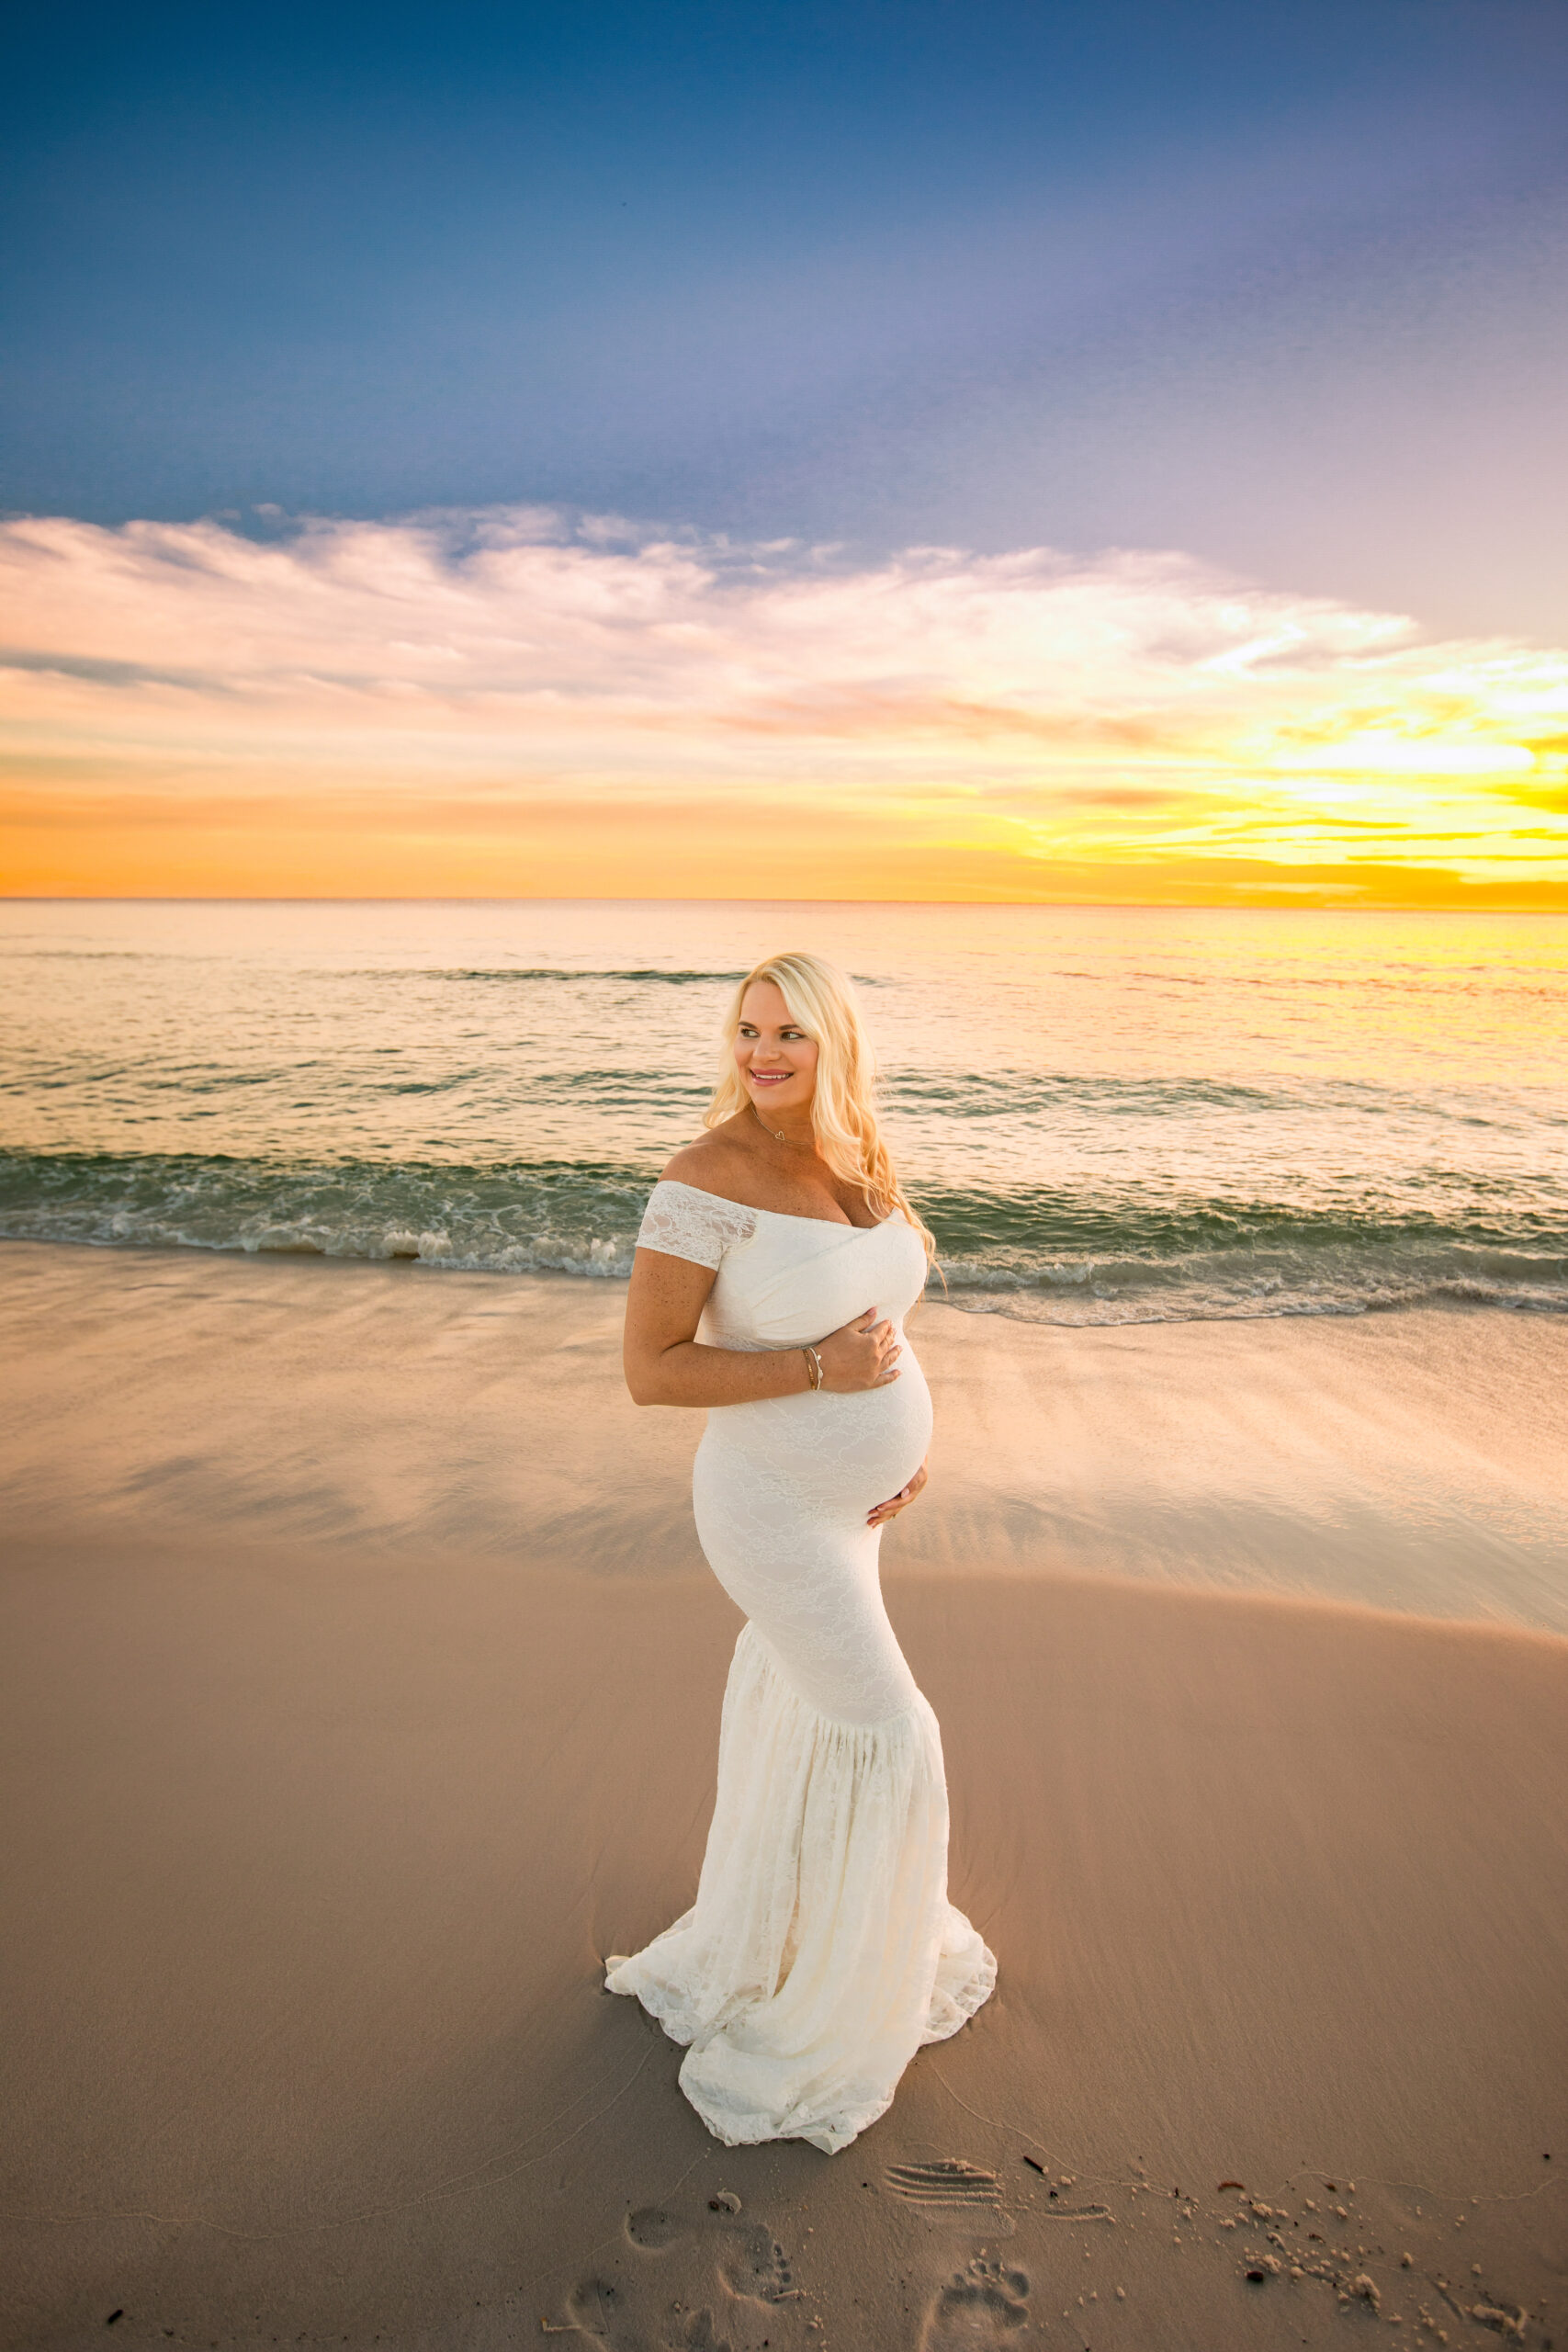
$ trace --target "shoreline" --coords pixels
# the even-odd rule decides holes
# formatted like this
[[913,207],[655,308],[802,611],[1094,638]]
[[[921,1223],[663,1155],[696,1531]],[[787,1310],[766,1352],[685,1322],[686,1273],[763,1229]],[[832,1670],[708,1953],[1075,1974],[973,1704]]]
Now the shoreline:
[[[268,1539],[506,1559],[525,1527],[532,1555],[599,1574],[705,1572],[690,1519],[690,1464],[701,1418],[633,1408],[618,1371],[622,1291],[601,1278],[557,1273],[495,1275],[401,1263],[0,1242],[0,1304],[13,1370],[0,1437],[0,1478],[14,1531],[128,1532],[152,1520],[165,1541],[264,1529]],[[885,1547],[888,1574],[1098,1573],[1211,1588],[1289,1592],[1441,1619],[1568,1628],[1568,1320],[1444,1306],[1366,1316],[1072,1329],[968,1312],[925,1300],[909,1328],[937,1401],[931,1487]],[[118,1342],[132,1329],[138,1380],[127,1383]],[[627,1482],[635,1510],[604,1475],[607,1458]]]
[[[319,1268],[7,1244],[1,1442],[10,1532],[0,1591],[11,2125],[0,2192],[6,2352],[76,2352],[105,2331],[130,2344],[498,2352],[524,2341],[759,2352],[946,2352],[992,2341],[1101,2352],[1335,2346],[1375,2312],[1395,2341],[1529,2345],[1568,2341],[1568,1640],[1556,1631],[1423,1614],[1416,1567],[1440,1535],[1471,1574],[1561,1572],[1530,1513],[1564,1524],[1557,1372],[1439,1312],[1389,1341],[1359,1321],[1304,1346],[1293,1323],[1233,1369],[1213,1339],[1052,1331],[926,1309],[913,1328],[946,1430],[931,1492],[886,1543],[888,1610],[942,1723],[953,1801],[953,1893],[999,1954],[998,1992],[960,2036],[917,2054],[889,2114],[841,2154],[713,2143],[674,2087],[680,2052],[598,1973],[688,1902],[707,1823],[724,1675],[739,1621],[696,1553],[687,1486],[696,1416],[638,1414],[618,1390],[618,1299],[593,1281]],[[1317,1555],[1327,1544],[1343,1577],[1392,1552],[1400,1607],[1337,1594]]]
[[[1260,1235],[1256,1249],[1141,1259],[1110,1249],[1100,1255],[1066,1254],[1025,1275],[985,1268],[956,1246],[945,1261],[950,1286],[928,1291],[925,1302],[962,1313],[1069,1330],[1178,1329],[1190,1325],[1359,1318],[1421,1310],[1488,1310],[1531,1318],[1568,1317],[1563,1254],[1524,1238],[1395,1236],[1385,1238],[1383,1261],[1340,1264],[1337,1274],[1321,1271],[1325,1258],[1294,1262],[1292,1243]],[[277,1262],[415,1267],[423,1272],[519,1279],[580,1279],[623,1283],[629,1276],[636,1214],[649,1180],[638,1177],[631,1229],[577,1244],[578,1257],[551,1255],[569,1246],[545,1239],[494,1239],[476,1253],[472,1238],[453,1249],[447,1232],[418,1230],[421,1216],[450,1216],[450,1204],[426,1204],[392,1216],[384,1204],[355,1244],[298,1237],[248,1246],[241,1237],[208,1240],[179,1234],[78,1231],[0,1233],[0,1248],[62,1248]],[[338,1165],[315,1174],[340,1181],[351,1171]],[[1157,1302],[1181,1300],[1176,1311],[1156,1311]],[[1454,1253],[1451,1263],[1438,1262],[1445,1248]]]

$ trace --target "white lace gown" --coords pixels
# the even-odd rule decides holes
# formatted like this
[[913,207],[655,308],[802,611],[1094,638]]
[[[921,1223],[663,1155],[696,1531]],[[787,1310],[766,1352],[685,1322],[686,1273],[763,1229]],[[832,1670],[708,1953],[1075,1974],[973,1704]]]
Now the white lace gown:
[[901,1327],[926,1278],[923,1247],[900,1216],[869,1229],[744,1207],[666,1180],[650,1195],[638,1245],[717,1270],[698,1336],[712,1346],[761,1351],[814,1341],[873,1307],[899,1328],[898,1381],[861,1394],[807,1393],[711,1409],[694,1469],[698,1536],[715,1574],[749,1619],[737,1644],[724,1702],[716,1804],[694,1905],[642,1951],[612,1966],[607,1989],[635,1996],[687,2052],[679,2080],[707,2128],[728,2145],[794,2137],[834,2153],[884,2113],[916,2047],[953,2034],[991,1993],[997,1964],[975,1928],[947,1900],[948,1800],[937,1720],[915,1683],[886,1617],[877,1573],[881,1530],[866,1527],[867,1511],[899,1490],[925,1458],[932,1419],[928,1387]]

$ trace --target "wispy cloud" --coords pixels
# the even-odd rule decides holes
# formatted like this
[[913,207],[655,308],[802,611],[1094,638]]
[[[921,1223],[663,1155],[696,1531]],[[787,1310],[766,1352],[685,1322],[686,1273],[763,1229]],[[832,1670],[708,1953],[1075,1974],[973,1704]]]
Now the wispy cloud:
[[472,888],[489,840],[494,890],[621,888],[629,856],[649,889],[799,890],[814,873],[826,894],[1050,895],[1071,872],[1247,858],[1304,872],[1356,834],[1362,852],[1425,894],[1481,889],[1568,898],[1568,842],[1539,824],[1568,789],[1568,653],[1512,641],[1429,642],[1404,617],[1256,588],[1176,555],[1117,552],[1084,563],[1040,548],[996,558],[927,547],[857,566],[837,549],[640,534],[609,517],[574,524],[538,509],[494,509],[379,522],[309,520],[257,540],[217,522],[100,528],[67,519],[25,518],[0,530],[0,742],[12,839],[10,888]]

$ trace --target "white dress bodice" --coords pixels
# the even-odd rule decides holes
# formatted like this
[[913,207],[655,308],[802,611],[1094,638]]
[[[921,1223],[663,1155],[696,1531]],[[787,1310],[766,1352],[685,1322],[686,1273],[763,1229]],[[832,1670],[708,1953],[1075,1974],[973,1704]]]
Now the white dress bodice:
[[672,1180],[662,1180],[650,1194],[637,1244],[716,1269],[716,1280],[705,1311],[701,1337],[711,1344],[758,1351],[816,1341],[870,1308],[900,1325],[924,1287],[927,1271],[924,1249],[915,1230],[897,1213],[871,1228],[749,1207]]

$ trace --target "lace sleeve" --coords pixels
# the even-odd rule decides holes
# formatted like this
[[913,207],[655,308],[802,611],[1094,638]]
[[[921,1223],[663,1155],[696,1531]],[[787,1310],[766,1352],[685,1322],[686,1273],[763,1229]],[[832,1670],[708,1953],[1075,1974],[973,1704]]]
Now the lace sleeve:
[[637,1238],[637,1246],[677,1257],[716,1271],[727,1250],[750,1239],[757,1229],[757,1213],[676,1181],[660,1180],[650,1195]]

